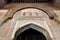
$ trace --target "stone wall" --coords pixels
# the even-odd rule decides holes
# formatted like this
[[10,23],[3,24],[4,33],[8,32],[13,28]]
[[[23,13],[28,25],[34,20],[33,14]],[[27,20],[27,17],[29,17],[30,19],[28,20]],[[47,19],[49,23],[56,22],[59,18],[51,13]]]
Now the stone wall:
[[60,8],[60,0],[54,0],[54,4],[55,6]]
[[5,1],[4,0],[0,0],[0,8],[5,5]]

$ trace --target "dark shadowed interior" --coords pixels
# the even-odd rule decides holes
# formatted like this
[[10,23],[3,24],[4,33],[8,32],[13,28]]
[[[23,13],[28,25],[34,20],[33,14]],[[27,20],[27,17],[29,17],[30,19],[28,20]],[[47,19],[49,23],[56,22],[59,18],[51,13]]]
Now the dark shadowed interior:
[[51,0],[7,0],[8,3],[47,3],[53,1]]
[[45,36],[41,33],[31,28],[27,30],[26,30],[19,35],[16,40],[47,40]]

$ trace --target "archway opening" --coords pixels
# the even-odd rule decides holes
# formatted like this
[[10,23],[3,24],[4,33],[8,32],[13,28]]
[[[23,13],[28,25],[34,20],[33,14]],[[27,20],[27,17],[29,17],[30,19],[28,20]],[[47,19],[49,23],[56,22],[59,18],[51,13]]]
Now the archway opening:
[[18,40],[47,40],[45,36],[41,33],[31,28],[26,30],[25,31],[18,35],[19,36],[15,39]]

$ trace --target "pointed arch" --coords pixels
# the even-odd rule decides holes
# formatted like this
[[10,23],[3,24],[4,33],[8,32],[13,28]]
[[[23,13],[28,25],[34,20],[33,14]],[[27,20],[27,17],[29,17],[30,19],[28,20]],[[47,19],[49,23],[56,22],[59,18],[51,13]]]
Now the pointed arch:
[[33,29],[43,34],[47,39],[48,40],[52,40],[48,32],[44,29],[35,24],[31,23],[26,25],[25,25],[21,28],[18,29],[15,34],[14,39],[15,40],[16,40],[16,39],[18,36],[19,35],[25,31],[31,28],[32,29]]

